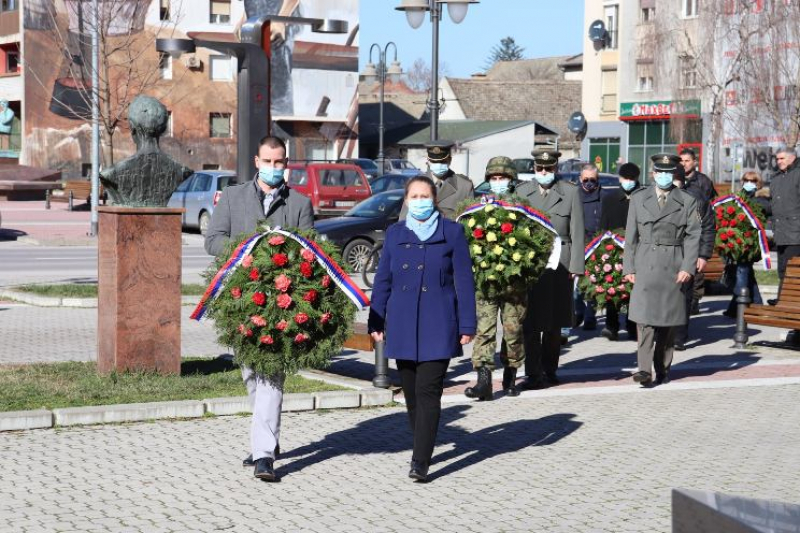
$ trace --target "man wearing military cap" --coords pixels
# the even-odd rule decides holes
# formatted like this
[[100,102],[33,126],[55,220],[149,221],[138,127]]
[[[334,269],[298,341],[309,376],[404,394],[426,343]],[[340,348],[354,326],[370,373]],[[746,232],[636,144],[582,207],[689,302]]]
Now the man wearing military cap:
[[437,206],[440,212],[450,219],[456,219],[456,208],[463,200],[473,197],[474,186],[469,178],[461,174],[457,174],[450,169],[452,158],[451,152],[454,142],[447,140],[431,141],[425,145],[427,152],[428,170],[427,175],[433,180],[437,187]]
[[638,325],[638,370],[632,378],[644,386],[653,385],[653,365],[655,369],[655,384],[668,383],[676,328],[686,322],[686,289],[696,270],[701,231],[701,222],[695,197],[674,185],[675,173],[680,161],[675,154],[657,154],[652,157],[654,186],[641,188],[632,194],[627,221],[623,272],[627,280],[634,284],[629,307],[629,315]]
[[558,268],[554,270],[547,269],[530,289],[528,295],[528,311],[524,326],[526,355],[526,374],[529,378],[524,388],[541,388],[549,384],[558,384],[556,373],[561,343],[561,327],[573,327],[573,278],[584,273],[584,219],[583,210],[577,187],[565,180],[556,179],[555,169],[560,153],[547,146],[533,149],[535,179],[519,186],[516,194],[527,199],[533,208],[543,212],[550,220],[562,240],[562,246]]

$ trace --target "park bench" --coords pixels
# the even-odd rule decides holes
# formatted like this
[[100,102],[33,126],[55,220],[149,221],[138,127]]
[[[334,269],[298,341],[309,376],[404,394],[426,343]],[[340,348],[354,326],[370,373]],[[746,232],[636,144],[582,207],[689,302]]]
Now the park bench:
[[[78,202],[91,203],[91,181],[87,180],[72,180],[70,181],[65,181],[60,189],[53,189],[49,191],[49,201],[54,202],[69,202],[71,211],[74,202]],[[105,193],[101,184],[99,192],[100,199],[105,206]]]
[[719,282],[723,275],[726,265],[723,259],[718,254],[714,253],[707,263],[704,272],[706,281],[713,282]]
[[789,260],[785,276],[778,295],[777,305],[773,306],[767,305],[751,305],[746,308],[744,315],[746,323],[790,329],[800,329],[800,257]]
[[371,337],[367,332],[367,325],[363,323],[354,323],[354,330],[350,337],[345,340],[344,347],[364,351],[370,351],[374,348]]

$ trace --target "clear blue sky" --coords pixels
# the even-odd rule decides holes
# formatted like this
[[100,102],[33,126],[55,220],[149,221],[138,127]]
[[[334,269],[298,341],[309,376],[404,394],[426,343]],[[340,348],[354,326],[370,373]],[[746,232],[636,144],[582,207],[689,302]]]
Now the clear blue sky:
[[[524,49],[525,58],[576,54],[582,52],[586,30],[583,19],[584,0],[482,0],[477,4],[471,4],[465,20],[457,25],[450,20],[445,5],[440,30],[440,60],[447,64],[450,76],[468,78],[471,74],[484,71],[482,67],[493,46],[509,35]],[[422,58],[430,65],[432,36],[430,20],[428,14],[420,28],[414,30],[407,24],[404,13],[393,9],[400,4],[400,0],[360,0],[360,72],[366,64],[371,44],[376,42],[382,46],[391,40],[397,44],[398,56],[404,69],[409,68],[417,58]]]

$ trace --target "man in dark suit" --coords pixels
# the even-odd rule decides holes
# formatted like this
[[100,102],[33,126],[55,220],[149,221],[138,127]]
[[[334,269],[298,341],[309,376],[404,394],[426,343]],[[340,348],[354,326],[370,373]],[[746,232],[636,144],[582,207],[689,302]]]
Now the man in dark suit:
[[[579,179],[580,185],[578,190],[583,208],[584,218],[584,230],[585,236],[583,244],[584,248],[594,237],[600,228],[602,200],[606,195],[599,182],[599,169],[593,163],[588,163],[582,166]],[[596,311],[594,301],[585,302],[576,285],[574,292],[574,302],[577,326],[583,321],[583,330],[596,330]]]
[[[625,163],[618,168],[620,186],[619,190],[605,196],[602,201],[600,224],[600,230],[623,233],[626,227],[631,195],[640,188],[639,178],[641,169],[634,163]],[[606,307],[606,327],[602,330],[601,335],[610,340],[617,340],[620,327],[619,313],[616,308]],[[629,338],[636,339],[636,324],[626,316],[626,328]]]
[[[240,185],[225,188],[215,208],[205,239],[205,249],[209,254],[218,255],[224,251],[229,240],[242,233],[255,231],[260,222],[266,220],[272,225],[287,229],[313,229],[313,212],[310,200],[287,186],[284,179],[287,162],[285,142],[280,138],[268,136],[261,139],[255,162],[257,173],[253,180]],[[279,450],[280,418],[282,404],[284,375],[266,376],[257,373],[247,366],[242,366],[242,374],[253,410],[251,429],[251,454],[243,462],[243,466],[254,466],[254,477],[267,481],[277,481],[273,463]]]

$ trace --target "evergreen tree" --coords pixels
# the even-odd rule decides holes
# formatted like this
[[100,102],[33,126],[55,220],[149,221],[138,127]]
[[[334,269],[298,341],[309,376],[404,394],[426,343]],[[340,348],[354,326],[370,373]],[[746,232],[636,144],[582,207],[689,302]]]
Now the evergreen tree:
[[485,69],[488,71],[497,61],[516,61],[524,58],[524,48],[516,44],[515,40],[511,36],[501,39],[500,44],[493,47],[490,54],[485,63]]

